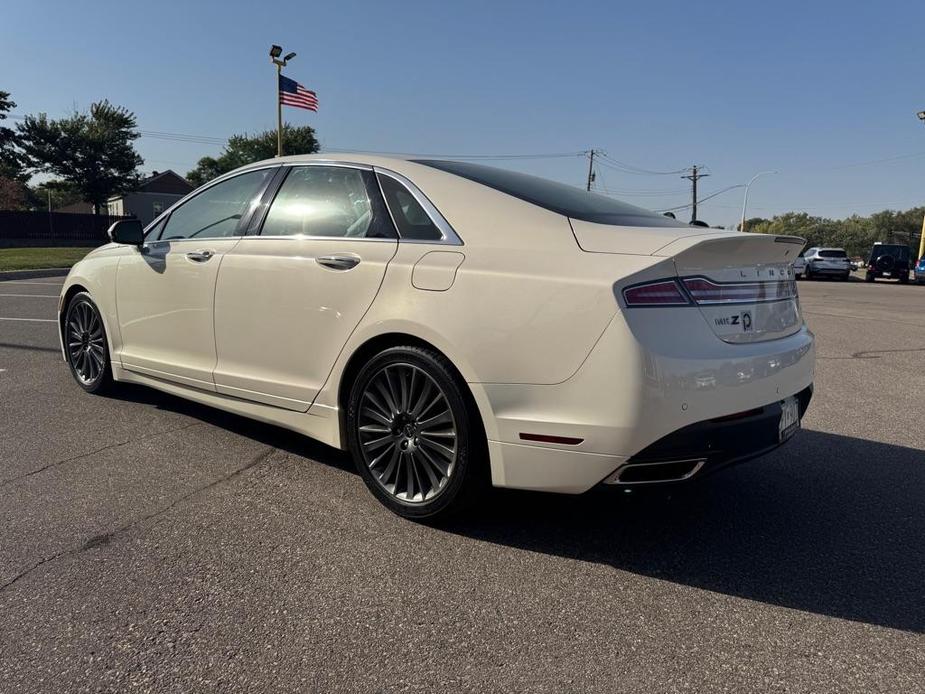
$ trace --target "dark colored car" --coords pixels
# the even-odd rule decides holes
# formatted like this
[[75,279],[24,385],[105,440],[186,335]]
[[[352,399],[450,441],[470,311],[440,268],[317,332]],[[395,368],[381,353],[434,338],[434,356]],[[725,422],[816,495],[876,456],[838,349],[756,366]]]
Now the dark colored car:
[[865,281],[872,282],[877,278],[884,278],[897,279],[902,283],[909,282],[912,262],[912,254],[909,246],[898,244],[889,244],[877,242],[872,248],[867,265]]
[[925,284],[925,257],[922,257],[919,261],[914,270],[915,279],[918,284]]

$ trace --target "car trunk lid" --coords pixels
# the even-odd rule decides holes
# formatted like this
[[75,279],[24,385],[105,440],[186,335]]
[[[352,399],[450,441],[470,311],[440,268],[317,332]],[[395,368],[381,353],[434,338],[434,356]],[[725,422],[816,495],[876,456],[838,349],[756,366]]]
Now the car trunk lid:
[[586,252],[649,255],[670,258],[674,264],[678,283],[686,297],[694,303],[717,337],[728,343],[751,343],[781,338],[796,333],[803,324],[792,266],[806,242],[802,238],[706,229],[695,227],[644,228],[621,227],[571,220],[577,243]]
[[781,338],[796,333],[803,324],[792,264],[805,242],[801,238],[732,232],[711,237],[689,237],[678,240],[660,249],[657,254],[671,257],[682,285],[718,338],[730,343],[749,343]]

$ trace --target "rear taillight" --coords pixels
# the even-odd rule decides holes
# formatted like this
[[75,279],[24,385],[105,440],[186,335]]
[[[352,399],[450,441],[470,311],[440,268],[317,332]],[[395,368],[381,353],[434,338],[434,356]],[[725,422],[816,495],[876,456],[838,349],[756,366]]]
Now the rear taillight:
[[624,300],[629,307],[647,306],[676,306],[689,305],[689,301],[675,280],[664,280],[655,282],[629,287],[623,290]]
[[792,280],[738,283],[716,283],[704,278],[687,278],[682,281],[688,293],[695,303],[702,304],[750,303],[791,299],[797,297],[796,283]]
[[702,277],[661,280],[629,287],[623,290],[623,297],[628,307],[650,306],[676,306],[726,304],[739,304],[797,299],[797,284],[793,279],[758,282],[726,283],[717,283]]

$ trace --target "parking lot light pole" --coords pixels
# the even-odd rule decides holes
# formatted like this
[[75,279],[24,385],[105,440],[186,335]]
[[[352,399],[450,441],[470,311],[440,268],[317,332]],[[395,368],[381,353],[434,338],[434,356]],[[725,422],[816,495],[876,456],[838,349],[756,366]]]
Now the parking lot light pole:
[[756,174],[751,178],[745,186],[742,213],[741,218],[740,231],[745,231],[746,212],[749,190],[752,183],[758,178],[764,175],[780,173],[776,170],[770,170],[766,171],[763,171]]
[[[918,257],[917,260],[921,260],[925,255],[925,216],[923,216],[923,221],[919,247]],[[920,111],[916,114],[917,118],[925,124],[925,111]]]
[[277,107],[277,122],[278,128],[277,157],[281,157],[283,154],[282,131],[283,133],[282,108],[282,104],[279,91],[281,85],[279,85],[282,68],[286,66],[289,61],[297,55],[293,51],[281,58],[283,48],[279,45],[273,44],[269,52],[272,63],[276,65],[277,69],[276,103]]

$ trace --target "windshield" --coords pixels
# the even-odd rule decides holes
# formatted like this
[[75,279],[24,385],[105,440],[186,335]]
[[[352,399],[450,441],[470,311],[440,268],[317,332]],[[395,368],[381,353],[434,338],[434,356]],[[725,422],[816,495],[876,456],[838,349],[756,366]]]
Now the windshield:
[[828,250],[822,250],[818,253],[820,257],[829,258],[847,258],[847,254],[844,250],[836,249],[830,249]]
[[665,227],[683,227],[684,223],[600,194],[588,192],[576,187],[542,178],[517,172],[465,162],[434,160],[417,160],[416,162],[460,176],[546,209],[578,220],[622,226]]

